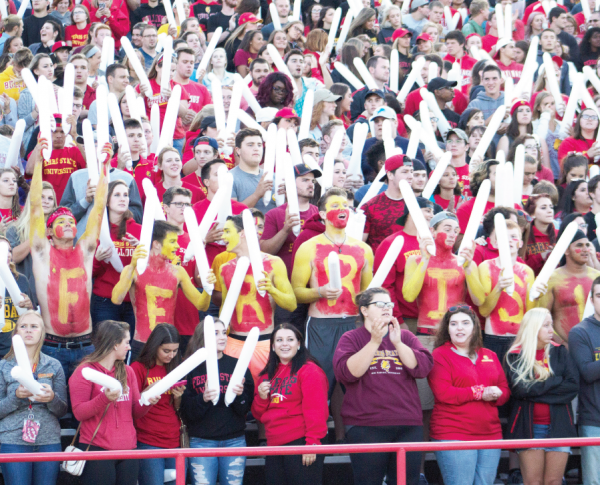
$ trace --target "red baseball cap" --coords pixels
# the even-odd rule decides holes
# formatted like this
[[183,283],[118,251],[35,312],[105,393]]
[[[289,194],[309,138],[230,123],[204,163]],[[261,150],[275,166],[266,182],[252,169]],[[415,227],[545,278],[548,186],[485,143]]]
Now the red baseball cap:
[[522,99],[519,99],[514,101],[511,107],[511,112],[510,110],[511,117],[517,109],[521,106],[530,106],[528,102]]
[[413,34],[409,30],[402,28],[395,30],[392,36],[392,42],[399,38],[403,37],[407,35],[411,37],[412,37]]
[[263,21],[250,12],[246,12],[241,15],[238,21],[238,25],[242,25],[246,23],[262,23]]
[[60,42],[56,42],[52,45],[51,52],[53,53],[62,48],[66,48],[70,50],[73,48],[64,41],[58,41]]
[[561,57],[557,56],[553,56],[552,59],[553,62],[557,64],[559,68],[562,68],[563,64],[563,60]]
[[422,33],[417,37],[416,41],[422,40],[429,41],[433,42],[433,38],[428,34],[426,33]]
[[290,119],[295,118],[299,119],[299,117],[296,113],[292,108],[284,108],[280,110],[275,114],[275,118],[279,118]]
[[385,161],[385,169],[386,173],[397,169],[405,165],[412,166],[412,161],[406,155],[402,154],[397,154],[399,155],[394,155]]

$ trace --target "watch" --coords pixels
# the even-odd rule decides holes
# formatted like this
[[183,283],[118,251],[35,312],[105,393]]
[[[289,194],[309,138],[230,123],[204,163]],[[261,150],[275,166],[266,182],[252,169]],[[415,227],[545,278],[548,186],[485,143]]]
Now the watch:
[[76,143],[83,145],[84,143],[84,138],[82,136],[78,135],[76,138]]

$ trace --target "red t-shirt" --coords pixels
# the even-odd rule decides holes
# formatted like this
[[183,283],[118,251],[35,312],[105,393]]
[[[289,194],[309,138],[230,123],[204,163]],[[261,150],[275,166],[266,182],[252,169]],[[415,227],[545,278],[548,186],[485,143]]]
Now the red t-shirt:
[[86,89],[84,94],[83,103],[82,102],[84,109],[90,110],[89,109],[90,107],[93,102],[96,98],[96,92],[91,86],[87,85],[86,84]]
[[[403,115],[409,115],[413,116],[419,109],[420,103],[423,99],[420,92],[420,89],[416,89],[407,95]],[[450,109],[460,115],[464,112],[467,107],[469,102],[467,97],[458,89],[454,89],[455,96],[451,103]],[[426,87],[427,85],[422,86]]]
[[78,29],[76,25],[72,25],[66,26],[65,31],[65,41],[70,42],[73,48],[87,45],[88,34],[91,24],[88,23],[83,29]]
[[234,57],[234,63],[236,68],[240,66],[245,66],[249,67],[253,60],[257,58],[257,53],[253,54],[244,50],[239,49],[236,53]]
[[[534,408],[533,423],[540,425],[551,425],[551,420],[550,409],[549,404],[541,403],[535,403]],[[549,365],[547,357],[545,355],[545,349],[540,349],[536,351],[536,361],[540,364],[547,369],[549,369]]]
[[490,53],[493,48],[494,48],[498,41],[499,40],[497,36],[494,36],[490,34],[489,34],[482,37],[482,47],[486,52]]
[[366,218],[364,233],[368,233],[367,244],[371,246],[373,252],[376,252],[378,246],[385,238],[403,228],[397,224],[397,220],[404,215],[405,204],[404,200],[393,200],[388,197],[384,191],[363,205],[363,208]]
[[[134,422],[138,441],[153,446],[170,449],[179,447],[179,430],[180,424],[172,400],[172,394],[170,390],[162,394],[158,403],[148,408],[150,408],[146,415]],[[134,372],[140,392],[140,394],[148,387],[152,384],[164,378],[167,374],[166,370],[164,366],[156,365],[149,369],[139,362],[135,362],[130,366]]]
[[[182,182],[182,188],[186,188],[192,192],[192,205],[205,199],[206,197],[203,192],[199,188],[184,182]],[[162,204],[163,197],[167,189],[164,188],[162,181],[158,181],[154,184],[158,194],[158,197]]]
[[[456,214],[459,221],[460,231],[461,234],[464,234],[470,218],[476,198],[472,198],[466,202],[461,205],[457,210]],[[490,210],[495,207],[495,203],[488,201],[485,206],[484,215]]]
[[207,194],[207,190],[203,183],[202,182],[201,178],[195,173],[197,172],[192,172],[192,173],[183,178],[182,181],[183,182],[198,188],[203,192],[206,197]]
[[[178,291],[177,300],[177,309],[175,313],[175,319],[174,324],[181,335],[190,336],[193,334],[196,327],[200,322],[198,310],[187,298],[184,294],[180,284]],[[195,258],[188,262],[184,262],[185,253],[187,248],[190,243],[190,239],[188,233],[184,233],[178,236],[178,243],[180,247],[177,251],[177,255],[180,259],[181,265],[187,272],[193,285],[196,286],[194,279],[196,264]]]
[[535,225],[532,225],[533,236],[535,237],[535,242],[528,242],[526,249],[526,264],[533,269],[535,275],[538,275],[544,265],[548,255],[543,256],[544,253],[551,250],[553,246],[550,243],[550,239],[548,235],[539,231]]
[[462,194],[466,197],[471,197],[472,195],[470,189],[470,181],[469,177],[470,173],[469,165],[467,164],[460,167],[455,167],[457,174],[458,183],[462,190]]
[[210,93],[205,86],[196,82],[190,80],[187,84],[180,84],[173,81],[173,85],[178,84],[182,87],[182,94],[185,89],[189,100],[189,109],[198,112],[205,106],[212,103],[212,98]]
[[[450,203],[450,200],[443,199],[440,194],[436,194],[435,193],[434,198],[435,203],[439,205],[445,210],[447,209]],[[454,207],[453,211],[456,212],[457,205],[460,200],[460,196],[456,195],[454,195]]]
[[498,60],[497,63],[498,66],[506,77],[510,76],[516,84],[519,81],[522,74],[523,68],[523,64],[520,64],[513,61],[512,63],[507,66]]
[[86,163],[78,147],[64,147],[66,148],[52,150],[50,160],[43,162],[43,168],[42,179],[52,184],[55,191],[57,204],[59,204],[71,174],[76,171],[81,169],[86,168]]
[[[471,84],[472,69],[477,62],[477,60],[465,54],[459,61],[463,78],[461,83],[462,85],[461,89],[464,94],[468,95]],[[456,58],[450,55],[446,55],[443,60],[451,62],[453,65],[456,61]]]

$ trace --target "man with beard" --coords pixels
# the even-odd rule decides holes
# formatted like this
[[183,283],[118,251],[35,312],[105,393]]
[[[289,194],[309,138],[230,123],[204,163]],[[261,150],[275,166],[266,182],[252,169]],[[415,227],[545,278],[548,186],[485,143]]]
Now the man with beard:
[[258,90],[260,85],[270,72],[270,68],[269,64],[267,60],[262,58],[258,58],[251,62],[250,69],[250,73],[252,81],[250,85],[250,90],[255,96],[258,92]]
[[[372,279],[373,253],[368,245],[347,235],[346,228],[349,217],[349,203],[344,189],[334,187],[328,190],[321,198],[318,204],[319,214],[325,222],[325,232],[303,243],[295,254],[292,276],[292,285],[299,304],[309,304],[306,333],[307,347],[310,352],[318,361],[328,377],[332,411],[336,427],[336,439],[343,439],[345,434],[340,414],[343,395],[336,381],[333,370],[333,356],[339,340],[344,333],[355,328],[355,317],[359,313],[355,301],[356,294],[367,288]],[[341,289],[335,289],[331,285],[328,266],[330,253],[335,253],[340,261]]]
[[[224,0],[221,7],[218,2],[209,3],[204,0],[199,0],[194,6],[193,10],[199,21],[202,29],[207,31],[207,42],[210,42],[213,34],[218,27],[222,27],[223,31],[217,44],[218,47],[223,47],[224,43],[233,30],[235,30],[237,26],[238,15],[235,14],[235,10],[238,4],[238,0]],[[208,16],[205,21],[203,17],[208,12]]]

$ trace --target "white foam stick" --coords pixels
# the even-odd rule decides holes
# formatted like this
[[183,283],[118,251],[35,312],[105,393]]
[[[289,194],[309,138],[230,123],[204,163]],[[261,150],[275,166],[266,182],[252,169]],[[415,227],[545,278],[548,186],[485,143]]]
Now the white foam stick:
[[64,94],[63,100],[63,104],[60,108],[60,112],[63,116],[63,130],[66,134],[70,132],[70,125],[66,121],[67,117],[73,114],[73,100],[75,75],[74,70],[74,66],[72,63],[68,63],[65,67],[64,74],[63,90]]
[[32,375],[25,372],[22,367],[16,366],[11,369],[11,376],[27,389],[31,393],[33,394],[33,397],[30,397],[30,401],[34,401],[36,396],[40,395],[43,391],[40,383],[34,379]]
[[458,62],[455,62],[452,67],[448,74],[448,80],[451,81],[456,81],[457,83],[456,89],[460,90],[462,86],[462,73],[460,65]]
[[408,147],[407,146],[407,151],[406,155],[410,158],[415,158],[419,145],[420,138],[419,136],[420,130],[411,130]]
[[237,260],[237,264],[229,287],[227,290],[227,294],[220,312],[219,318],[224,324],[226,329],[228,328],[232,315],[236,308],[238,298],[246,275],[251,262],[244,255]]
[[145,110],[145,106],[143,98],[139,98],[142,102],[143,109],[140,112],[140,106],[136,93],[134,89],[131,85],[127,85],[125,90],[127,103],[130,114],[131,117],[137,120],[141,125],[141,115],[146,116]]
[[409,115],[405,115],[405,122],[411,130],[411,132],[415,131],[420,139],[425,145],[427,151],[431,152],[436,158],[440,158],[444,153],[437,143],[437,141],[434,136],[432,137],[431,133],[425,129],[422,124]]
[[139,275],[143,274],[147,266],[149,256],[151,249],[153,226],[154,228],[155,212],[154,202],[152,198],[148,198],[145,204],[142,222],[142,226],[139,241],[144,247],[147,253],[146,258],[140,258],[137,262],[136,268]]
[[32,371],[32,366],[28,356],[26,348],[23,340],[21,336],[17,334],[12,337],[12,345],[15,356],[16,361],[18,366],[22,369],[24,373],[33,376]]
[[240,110],[240,105],[242,96],[244,80],[240,77],[234,84],[232,94],[227,120],[226,128],[228,132],[235,133],[236,131],[236,126],[238,118],[238,112],[242,110]]
[[110,36],[104,38],[101,53],[101,58],[99,70],[103,73],[105,73],[107,68],[110,64],[114,63],[114,52],[115,48],[114,39]]
[[386,159],[390,158],[392,156],[396,153],[396,146],[393,134],[392,132],[393,128],[390,120],[386,119],[383,123],[382,128],[382,137],[384,144],[385,155]]
[[438,69],[439,69],[436,63],[430,63],[428,70],[428,83],[438,75]]
[[331,289],[338,289],[338,290],[342,288],[341,274],[340,267],[340,262],[338,254],[333,251],[329,253],[327,260],[328,261],[329,285]]
[[160,109],[158,103],[151,106],[150,121],[152,132],[152,137],[153,137],[151,146],[148,148],[151,153],[157,154],[158,145],[160,137]]
[[[445,140],[447,136],[448,131],[451,129],[450,125],[442,111],[441,111],[433,93],[429,92],[426,88],[421,88],[420,92],[423,99],[426,103],[430,111],[432,111],[438,119],[437,126],[443,139]],[[438,65],[434,63],[429,64],[436,66]]]
[[89,367],[82,368],[82,376],[87,380],[96,384],[114,391],[118,390],[121,394],[123,392],[122,385],[118,380],[114,378]]
[[254,95],[250,90],[248,85],[249,83],[244,77],[243,90],[242,95],[252,110],[256,115],[261,108]]
[[523,205],[522,198],[523,189],[524,169],[524,158],[525,154],[523,145],[520,145],[516,148],[514,164],[513,184],[513,203],[521,206]]
[[[242,384],[245,375],[252,357],[260,335],[259,327],[253,327],[248,334],[244,343],[243,347],[228,385],[224,400],[227,407],[235,400],[236,396],[233,390],[234,387]],[[295,5],[300,4],[300,0],[296,0]]]
[[[419,206],[413,191],[411,187],[406,180],[400,180],[399,187],[406,205],[417,229],[420,238],[423,239],[431,236],[431,231]],[[431,245],[426,248],[431,255],[435,256],[436,252],[435,245]]]
[[163,45],[164,50],[163,57],[163,64],[160,82],[161,89],[161,93],[165,94],[164,93],[166,89],[170,88],[172,58],[173,54],[173,40],[171,36],[167,36],[164,40]]
[[302,110],[302,114],[300,122],[300,126],[298,132],[298,141],[302,140],[309,137],[310,127],[312,116],[314,101],[314,91],[310,89],[306,93]]
[[384,257],[368,288],[375,288],[382,287],[384,282],[388,275],[392,267],[396,262],[404,243],[404,238],[401,236],[397,236],[391,244]]
[[346,233],[348,237],[356,239],[360,241],[363,237],[364,232],[364,228],[366,221],[366,217],[363,210],[357,209],[357,212],[350,211],[350,215],[348,223],[346,227]]
[[530,98],[533,85],[534,74],[538,67],[537,60],[537,56],[539,41],[539,36],[533,36],[530,41],[530,46],[525,61],[520,80],[517,85],[515,91],[516,96],[521,97]]
[[353,140],[352,153],[347,172],[347,177],[362,175],[362,171],[361,167],[362,161],[362,154],[367,136],[369,131],[369,127],[368,123],[357,123],[355,126]]
[[[285,183],[287,203],[288,203],[287,210],[290,215],[296,215],[300,221],[300,214],[295,175],[291,157],[289,153],[286,153],[286,160],[284,164],[285,176]],[[301,225],[297,224],[291,229],[296,237],[300,234],[301,229]],[[341,129],[340,132],[344,133]]]
[[20,168],[20,152],[22,141],[23,136],[26,124],[25,119],[19,119],[16,123],[12,138],[11,139],[9,147],[5,164],[5,168],[7,168],[15,166]]
[[294,0],[292,17],[294,21],[298,21],[300,20],[301,10],[301,0]]
[[273,44],[268,44],[267,49],[272,58],[273,62],[279,71],[287,75],[291,82],[293,87],[294,93],[298,91],[297,85],[288,68],[278,51]]
[[357,90],[364,88],[365,84],[357,77],[351,72],[349,68],[340,62],[334,62],[334,66],[337,71]]
[[212,89],[213,103],[215,114],[215,119],[216,127],[218,132],[222,132],[226,126],[226,122],[223,99],[222,92],[222,87],[219,79],[215,78],[211,84]]
[[479,157],[483,161],[485,161],[485,154],[491,142],[502,122],[505,116],[506,110],[506,106],[502,105],[497,108],[497,109],[489,123],[471,159]]
[[325,191],[333,186],[333,177],[335,161],[338,156],[345,134],[345,130],[340,129],[335,132],[330,146],[324,155],[323,166],[323,175],[321,178],[321,182],[322,190]]
[[559,88],[555,70],[553,62],[551,57],[549,53],[545,52],[543,55],[543,62],[548,88],[548,89],[554,98],[557,108],[563,101],[563,99]]
[[495,10],[498,35],[498,39],[501,39],[505,37],[505,30],[504,13],[502,9],[503,8],[496,8]]
[[30,0],[24,0],[21,4],[21,5],[17,13],[17,15],[22,19],[26,11],[29,6],[30,2]]
[[[591,165],[589,169],[589,179],[591,179],[596,176],[600,174],[600,167],[597,165]],[[599,215],[600,213],[600,212],[598,213]]]
[[335,10],[334,15],[328,36],[328,41],[326,45],[326,51],[331,52],[335,43],[335,40],[341,19],[342,11],[341,7],[339,7]]
[[127,137],[117,99],[114,93],[108,93],[108,106],[119,147],[120,151],[125,154],[129,154],[130,159],[127,163],[127,167],[130,171],[132,167],[131,162],[131,153],[130,151]]
[[2,19],[6,19],[8,17],[8,13],[6,1],[4,0],[0,0],[0,11],[2,18]]
[[284,167],[285,155],[287,152],[287,131],[283,128],[278,128],[276,145],[275,168],[274,192],[273,197],[278,207],[285,203],[285,194],[279,194],[279,188],[284,182]]
[[433,194],[433,193],[444,173],[451,161],[452,156],[451,152],[445,152],[441,159],[440,159],[426,184],[424,189],[422,193],[422,197],[429,199]]
[[588,0],[581,0],[582,11],[584,15],[586,22],[589,21],[589,20],[591,16],[591,11]]
[[7,259],[8,257],[8,249],[6,245],[1,245],[7,249],[0,249],[0,278],[3,280],[5,287],[8,291],[12,299],[14,308],[16,309],[19,315],[24,314],[28,309],[18,306],[24,299],[13,275],[8,265]]
[[181,94],[181,85],[175,85],[172,90],[171,98],[169,98],[157,149],[157,153],[167,146],[171,145],[173,141],[173,136],[178,115],[178,111],[180,106]]
[[216,396],[212,399],[213,405],[217,405],[220,395],[220,384],[218,363],[217,348],[215,330],[214,321],[212,316],[209,315],[204,318],[204,338],[206,353],[206,361],[207,377],[206,390],[216,391]]
[[336,43],[336,50],[339,54],[348,36],[350,27],[354,18],[354,14],[351,10],[347,12],[340,34]]
[[169,0],[164,0],[164,5],[166,13],[167,21],[170,26],[176,27],[179,24],[177,24],[175,19],[171,1]]
[[121,273],[124,267],[117,250],[111,237],[110,232],[108,216],[106,210],[102,219],[100,235],[99,237],[100,245],[104,248],[111,248],[112,250],[109,261],[117,273]]
[[83,122],[82,127],[86,157],[86,161],[88,172],[88,177],[91,185],[97,185],[99,180],[99,173],[93,130],[89,119],[85,119]]
[[[505,178],[504,171],[505,163],[501,163],[497,165],[496,172],[497,181],[500,182],[499,186],[504,186]],[[494,206],[495,208],[504,206],[504,199],[503,192],[499,191],[495,198]],[[498,152],[499,154],[503,152]]]
[[[44,150],[43,153],[44,160],[48,161],[51,157],[52,149],[52,135],[53,117],[48,98],[45,94],[41,93],[39,97],[39,103],[37,103],[39,110],[39,116],[38,118],[40,130],[40,135],[48,141],[49,148]],[[47,80],[44,76],[40,76],[40,82],[39,87],[40,91],[44,91],[44,85]]]
[[210,267],[204,246],[203,239],[200,234],[195,214],[192,208],[186,207],[184,210],[184,217],[191,243],[198,268],[199,273],[204,291],[211,295],[214,289],[214,285],[208,282],[208,279]]
[[97,135],[97,156],[99,163],[105,162],[106,155],[102,154],[102,150],[105,144],[110,141],[108,115],[109,111],[108,104],[108,90],[105,84],[100,84],[96,90],[97,116],[97,123],[96,127]]
[[399,86],[399,51],[395,49],[391,51],[390,62],[390,72],[389,85],[390,89],[394,92],[398,92]]
[[182,0],[175,0],[175,6],[176,8],[179,21],[178,24],[180,25],[187,19],[188,15],[186,14]]
[[[512,5],[508,3],[505,7],[504,18],[505,23],[504,30],[504,36],[508,39],[512,40],[512,33],[513,29],[512,24]],[[502,7],[498,8],[498,12],[502,10]]]
[[460,254],[465,247],[472,247],[485,211],[491,189],[491,182],[486,179],[482,183],[479,189],[465,232],[458,251],[457,263],[460,266],[464,265],[465,259]]
[[249,252],[255,287],[260,296],[265,296],[265,290],[259,290],[258,286],[259,281],[264,278],[263,272],[264,268],[262,254],[260,251],[259,243],[253,216],[249,209],[245,209],[242,213],[244,230],[246,240]]
[[219,190],[222,186],[224,194],[223,200],[219,207],[217,218],[217,222],[220,227],[223,227],[228,217],[233,215],[232,212],[232,208],[231,199],[233,183],[233,177],[225,165],[221,165],[218,169],[218,176]]
[[218,214],[219,207],[223,202],[226,189],[221,190],[219,187],[208,208],[199,224],[199,232],[201,240],[204,241],[208,232],[212,226]]
[[504,93],[505,102],[505,106],[510,108],[514,99],[514,83],[513,79],[509,75],[504,81],[505,92]]
[[146,89],[152,92],[152,89],[145,71],[132,45],[128,38],[124,36],[125,37],[121,37],[121,44],[131,65],[134,70],[136,75],[140,81],[140,84],[146,87]]
[[261,136],[265,139],[267,134],[266,130],[253,118],[249,114],[244,111],[240,109],[237,114],[238,120],[242,123],[248,128],[256,129],[261,132]]
[[[574,78],[573,87],[566,106],[562,121],[560,123],[560,127],[559,138],[563,139],[568,136],[569,130],[572,126],[579,99],[581,99],[581,94],[584,89],[585,84],[584,79],[586,68],[590,69],[589,66],[584,66],[584,74],[576,73]],[[598,80],[597,76],[593,73],[596,80]],[[600,80],[599,82],[599,88],[600,86]],[[545,137],[541,138],[545,140]]]
[[176,480],[176,469],[164,469],[164,483],[170,482]]
[[[263,169],[266,180],[271,180],[273,177],[275,165],[275,160],[276,148],[278,133],[277,126],[272,123],[268,126],[265,147],[265,156]],[[268,190],[263,197],[263,204],[268,205],[271,200],[272,194],[272,190]]]
[[457,19],[456,15],[453,17],[449,6],[445,6],[444,9],[444,15],[448,31],[451,31],[456,30],[457,24],[458,26],[458,21],[460,18],[460,14],[459,14]]
[[282,28],[281,22],[275,5],[273,1],[269,6],[269,11],[271,15],[271,19],[273,24],[274,30],[281,30]]
[[369,89],[379,89],[375,81],[364,63],[360,57],[356,57],[352,60],[354,65],[365,82],[365,83]]
[[514,185],[514,170],[512,162],[507,162],[505,165],[504,179],[506,187],[503,191],[504,206],[510,208],[514,208],[514,197],[513,193]]
[[494,224],[499,254],[500,264],[502,271],[502,276],[508,278],[512,278],[512,284],[503,290],[510,296],[512,296],[514,289],[514,275],[507,230],[506,221],[503,215],[499,213],[496,213],[494,219]]
[[412,87],[417,80],[418,77],[420,77],[420,73],[426,61],[424,56],[420,56],[412,65],[412,69],[408,75],[404,84],[398,94],[397,98],[400,103],[404,103],[404,102]]
[[410,10],[409,9],[409,5],[410,7],[411,0],[403,0],[402,5],[401,12],[404,16],[404,14],[408,14]]
[[583,319],[593,316],[595,312],[595,310],[591,300],[591,297],[592,293],[590,289],[590,292],[586,301],[586,303],[583,314]]
[[217,27],[214,33],[200,62],[196,71],[196,77],[199,77],[200,72],[206,69],[211,58],[217,45],[223,30],[222,27]]
[[586,108],[593,109],[600,117],[600,111],[597,107],[592,98],[588,90],[586,89],[582,89],[580,93],[580,97],[583,104],[585,104]]
[[590,81],[590,82],[596,90],[598,92],[600,92],[600,80],[597,75],[595,71],[589,66],[584,66],[582,70],[584,77],[585,80]]
[[365,195],[359,204],[357,210],[359,209],[367,202],[376,195],[377,195],[384,184],[381,182],[381,178],[386,175],[385,167],[382,167],[380,171],[377,175],[374,180],[369,187]]
[[566,251],[570,245],[575,234],[579,228],[577,221],[572,221],[567,227],[556,244],[537,277],[530,291],[529,301],[534,301],[540,297],[539,284],[547,284],[552,274],[560,262]]
[[164,213],[162,210],[161,203],[158,197],[156,189],[149,178],[143,178],[142,183],[143,189],[147,200],[151,199],[154,205],[155,211],[155,220],[167,221],[166,220]]
[[292,128],[288,128],[287,133],[287,142],[288,146],[289,154],[291,158],[291,165],[294,166],[298,164],[302,164],[303,162],[301,153],[296,135]]
[[21,71],[21,76],[26,85],[29,90],[32,97],[35,103],[39,108],[38,84],[30,70],[27,68],[23,68]]
[[150,405],[149,400],[155,397],[157,397],[168,391],[173,385],[180,381],[199,365],[206,360],[206,355],[207,353],[205,348],[199,349],[163,378],[141,394],[140,405]]

